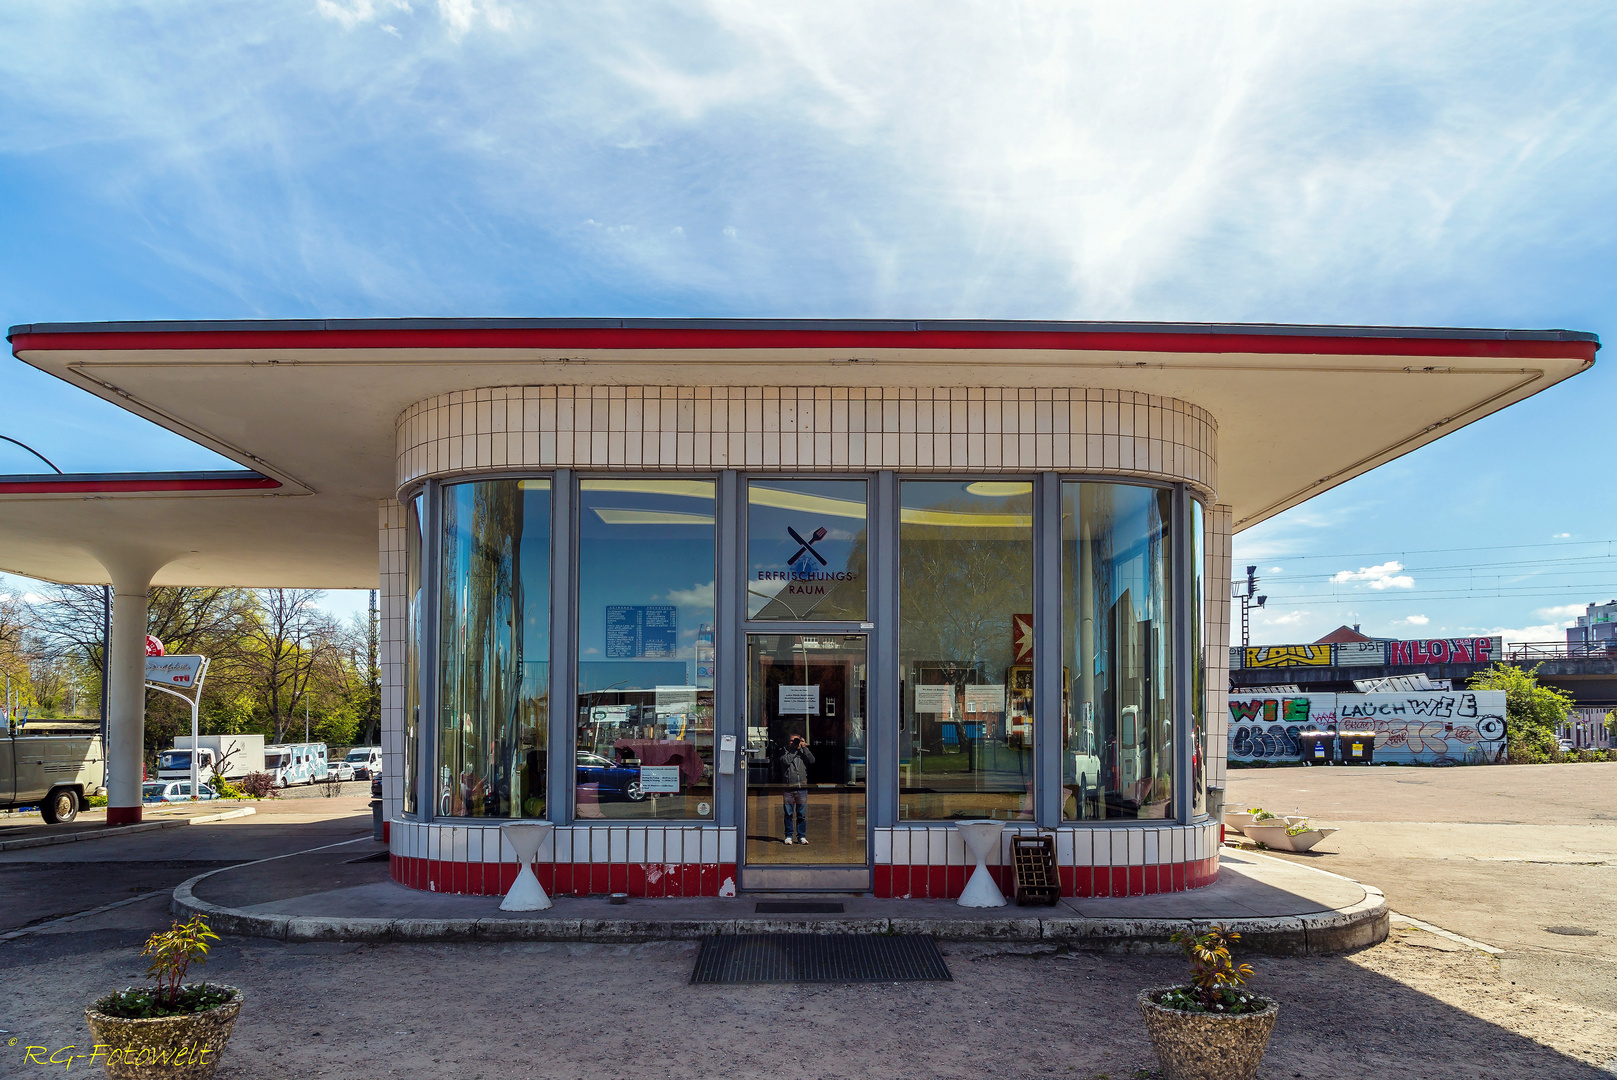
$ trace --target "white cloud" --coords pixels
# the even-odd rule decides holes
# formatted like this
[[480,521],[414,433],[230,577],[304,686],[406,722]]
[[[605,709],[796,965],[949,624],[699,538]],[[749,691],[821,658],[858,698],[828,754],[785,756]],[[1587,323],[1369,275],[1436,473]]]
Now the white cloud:
[[1521,642],[1560,642],[1565,640],[1564,625],[1554,623],[1516,628],[1493,627],[1481,632],[1486,635],[1503,637],[1505,645]]
[[1534,614],[1544,620],[1564,620],[1563,626],[1572,625],[1576,618],[1585,614],[1587,609],[1587,604],[1569,604],[1552,606],[1535,609]]
[[1282,614],[1272,614],[1265,611],[1254,615],[1254,623],[1265,626],[1283,627],[1299,625],[1306,621],[1313,613],[1302,610],[1293,610]]
[[1571,533],[1567,532],[1553,534],[1553,538],[1560,539],[1567,538],[1571,538]]
[[715,583],[711,581],[703,585],[697,585],[692,588],[671,590],[664,599],[669,603],[682,607],[713,607],[715,602]]
[[1361,568],[1357,571],[1340,571],[1332,576],[1331,581],[1337,584],[1363,582],[1376,591],[1390,588],[1407,589],[1414,587],[1414,579],[1409,575],[1400,573],[1404,568],[1400,562],[1393,560],[1374,566]]
[[[373,21],[381,11],[401,11],[407,14],[412,10],[404,0],[316,0],[316,10],[321,16],[339,23],[346,29],[352,29],[358,25]],[[397,34],[396,28],[384,25],[382,28]]]
[[1395,622],[1413,626],[1422,627],[1427,626],[1430,622],[1430,618],[1423,614],[1413,614]]
[[1281,566],[1271,566],[1267,572],[1269,573],[1276,574],[1283,572]]

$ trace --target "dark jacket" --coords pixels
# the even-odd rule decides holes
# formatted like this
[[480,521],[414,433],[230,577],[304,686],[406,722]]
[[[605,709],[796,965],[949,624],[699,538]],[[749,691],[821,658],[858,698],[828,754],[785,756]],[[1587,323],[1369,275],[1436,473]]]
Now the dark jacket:
[[806,788],[808,784],[808,765],[814,764],[815,758],[805,744],[794,748],[788,748],[783,754],[781,759],[785,785],[789,788]]

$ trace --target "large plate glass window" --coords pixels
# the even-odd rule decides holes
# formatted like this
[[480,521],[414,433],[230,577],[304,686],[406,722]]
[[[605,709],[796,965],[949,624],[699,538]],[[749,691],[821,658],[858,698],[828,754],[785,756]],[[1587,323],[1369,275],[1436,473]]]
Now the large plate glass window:
[[1062,817],[1066,820],[1165,818],[1172,811],[1174,682],[1171,532],[1173,493],[1169,490],[1136,485],[1070,481],[1062,483],[1062,553],[1063,661],[1068,681],[1062,709]]
[[1206,813],[1206,667],[1205,632],[1206,602],[1204,576],[1205,543],[1203,507],[1194,499],[1190,499],[1191,512],[1189,561],[1192,578],[1191,645],[1190,661],[1192,680],[1190,704],[1194,737],[1192,741],[1193,762],[1191,794],[1193,816]]
[[1027,481],[902,481],[899,542],[901,707],[899,819],[993,818],[1027,821],[1033,818],[1034,715],[1033,710],[1033,546],[1032,484]]
[[747,618],[760,621],[859,621],[866,618],[867,520],[867,486],[864,480],[752,480],[748,484]]
[[437,759],[437,815],[445,817],[536,818],[545,816],[548,713],[551,516],[550,480],[512,479],[446,485],[442,490],[439,643],[441,677]]
[[406,651],[404,733],[404,757],[401,770],[403,809],[408,815],[417,813],[417,780],[419,764],[420,656],[422,633],[421,517],[424,510],[424,495],[418,493],[408,503],[406,509]]
[[575,807],[577,817],[594,819],[713,818],[713,719],[715,591],[715,482],[708,479],[582,479],[579,492],[578,601]]

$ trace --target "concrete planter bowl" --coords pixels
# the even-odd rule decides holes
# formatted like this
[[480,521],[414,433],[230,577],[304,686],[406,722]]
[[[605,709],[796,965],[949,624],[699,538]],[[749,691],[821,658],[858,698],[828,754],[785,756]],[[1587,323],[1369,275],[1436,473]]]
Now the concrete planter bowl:
[[230,1037],[245,998],[241,989],[213,982],[213,987],[231,992],[230,1000],[203,1012],[150,1019],[127,1019],[104,1014],[91,1005],[84,1013],[96,1044],[111,1049],[100,1059],[110,1080],[211,1080],[221,1054]]
[[1286,833],[1289,825],[1284,821],[1253,824],[1246,827],[1245,834],[1248,838],[1264,844],[1271,849],[1305,853],[1326,837],[1339,830],[1335,828],[1318,828],[1293,835]]
[[1166,1080],[1251,1080],[1256,1075],[1274,1028],[1279,1006],[1272,998],[1261,1012],[1239,1015],[1223,1015],[1175,1010],[1160,1005],[1154,1000],[1172,987],[1142,991],[1137,999],[1147,1031]]

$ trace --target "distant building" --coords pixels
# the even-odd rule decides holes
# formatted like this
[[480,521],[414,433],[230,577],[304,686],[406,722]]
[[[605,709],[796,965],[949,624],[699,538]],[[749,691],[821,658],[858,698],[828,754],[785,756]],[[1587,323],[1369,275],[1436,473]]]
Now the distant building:
[[1378,639],[1360,633],[1360,624],[1356,624],[1351,627],[1344,625],[1318,639],[1314,644],[1335,644],[1365,642],[1387,639]]
[[1577,618],[1576,625],[1567,629],[1567,645],[1572,646],[1602,644],[1617,645],[1617,599],[1601,604],[1589,604],[1586,609],[1586,614]]

